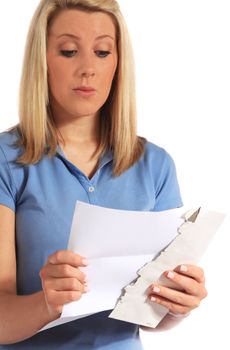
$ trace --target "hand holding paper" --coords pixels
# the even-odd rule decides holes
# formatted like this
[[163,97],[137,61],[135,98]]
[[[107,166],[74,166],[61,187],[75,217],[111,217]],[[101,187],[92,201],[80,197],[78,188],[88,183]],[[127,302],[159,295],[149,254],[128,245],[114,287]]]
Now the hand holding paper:
[[[184,263],[196,262],[200,257],[206,248],[208,243],[222,221],[224,215],[212,212],[200,216],[194,224],[181,217],[182,209],[176,209],[159,212],[142,212],[126,211],[104,208],[91,205],[85,203],[77,202],[76,208],[73,220],[68,248],[81,255],[86,256],[90,265],[82,269],[89,281],[90,292],[84,294],[80,300],[65,305],[60,319],[47,325],[44,329],[101,311],[114,309],[110,317],[146,326],[155,327],[169,310],[160,305],[149,302],[147,291],[153,281],[167,285],[174,285],[161,275],[165,270],[172,269],[179,264]],[[178,236],[178,227],[180,231]]]
[[159,252],[173,240],[177,234],[177,229],[184,221],[180,216],[179,209],[170,210],[166,212],[142,212],[118,210],[104,208],[80,202],[77,202],[73,219],[68,249],[87,258],[89,262],[88,266],[81,269],[85,274],[89,282],[90,291],[82,296],[80,300],[65,305],[61,317],[57,320],[46,325],[42,330],[97,312],[113,309],[124,287],[138,277],[137,272],[142,266],[159,254]]
[[85,275],[79,268],[87,265],[86,264],[85,259],[76,253],[75,255],[72,251],[66,250],[56,252],[49,257],[47,262],[40,271],[40,275],[46,303],[47,309],[51,317],[57,317],[62,311],[63,305],[74,300],[80,299],[82,295],[86,292],[85,283]]

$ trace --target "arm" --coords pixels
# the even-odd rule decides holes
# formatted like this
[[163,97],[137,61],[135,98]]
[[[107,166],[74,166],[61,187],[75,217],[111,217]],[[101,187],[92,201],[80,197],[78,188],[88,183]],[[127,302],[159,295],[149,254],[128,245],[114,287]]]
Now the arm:
[[46,324],[59,317],[62,310],[63,305],[68,302],[79,299],[86,290],[84,283],[85,275],[77,268],[80,266],[85,266],[84,262],[80,256],[68,251],[60,251],[49,257],[47,263],[42,269],[40,274],[42,281],[43,290],[31,295],[23,296],[18,296],[16,290],[16,265],[15,242],[15,213],[10,209],[0,204],[0,315],[0,344],[9,344],[21,341],[32,336]]
[[[44,298],[42,292],[29,296],[18,297],[16,294],[16,266],[15,243],[15,213],[10,209],[1,205],[0,206],[0,268],[0,312],[1,316],[0,321],[0,344],[18,341],[28,337],[35,333],[43,324],[50,320],[45,307]],[[37,318],[33,316],[37,314]]]

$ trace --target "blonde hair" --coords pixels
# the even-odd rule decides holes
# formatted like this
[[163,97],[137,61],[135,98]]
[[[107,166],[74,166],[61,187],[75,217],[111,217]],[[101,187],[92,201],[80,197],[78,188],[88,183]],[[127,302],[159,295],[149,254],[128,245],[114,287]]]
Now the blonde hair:
[[23,146],[24,152],[16,161],[22,164],[33,164],[38,162],[46,152],[49,157],[55,156],[58,140],[58,132],[52,114],[49,101],[47,62],[46,55],[48,30],[51,21],[59,11],[74,8],[89,12],[100,11],[108,14],[114,19],[117,29],[118,64],[110,94],[105,104],[101,110],[101,140],[95,155],[100,156],[110,149],[113,153],[113,175],[118,176],[136,162],[144,152],[145,139],[137,136],[135,86],[133,58],[131,45],[126,25],[116,0],[41,0],[31,22],[28,34],[25,51],[22,73],[19,95],[19,114],[20,122],[16,127],[20,136],[17,145]]

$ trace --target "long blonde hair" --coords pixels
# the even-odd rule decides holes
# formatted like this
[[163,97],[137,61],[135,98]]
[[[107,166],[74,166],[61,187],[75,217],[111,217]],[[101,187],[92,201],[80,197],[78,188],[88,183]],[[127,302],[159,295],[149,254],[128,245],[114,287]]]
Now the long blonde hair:
[[136,115],[135,83],[132,50],[128,32],[126,25],[116,0],[41,0],[31,22],[28,34],[25,51],[19,95],[19,124],[15,126],[19,133],[20,137],[17,145],[23,146],[24,152],[16,161],[21,164],[33,164],[38,162],[46,152],[49,157],[55,156],[58,140],[58,132],[50,109],[46,53],[47,47],[47,38],[50,22],[59,11],[74,8],[90,12],[101,11],[110,15],[114,19],[117,29],[118,65],[109,97],[101,110],[101,136],[96,155],[100,156],[109,149],[113,151],[113,175],[118,176],[136,162],[144,152],[145,139],[137,136]]

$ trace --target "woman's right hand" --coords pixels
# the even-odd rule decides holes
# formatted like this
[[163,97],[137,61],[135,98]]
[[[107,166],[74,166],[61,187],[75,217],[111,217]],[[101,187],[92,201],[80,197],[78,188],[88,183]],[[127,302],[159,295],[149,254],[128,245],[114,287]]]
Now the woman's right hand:
[[44,265],[40,272],[40,277],[42,282],[42,286],[48,311],[52,317],[58,317],[62,311],[64,304],[81,299],[82,294],[88,291],[86,283],[87,282],[85,274],[78,267],[84,267],[88,264],[85,258],[79,255],[67,250],[62,250],[55,253],[49,256],[46,265]]

